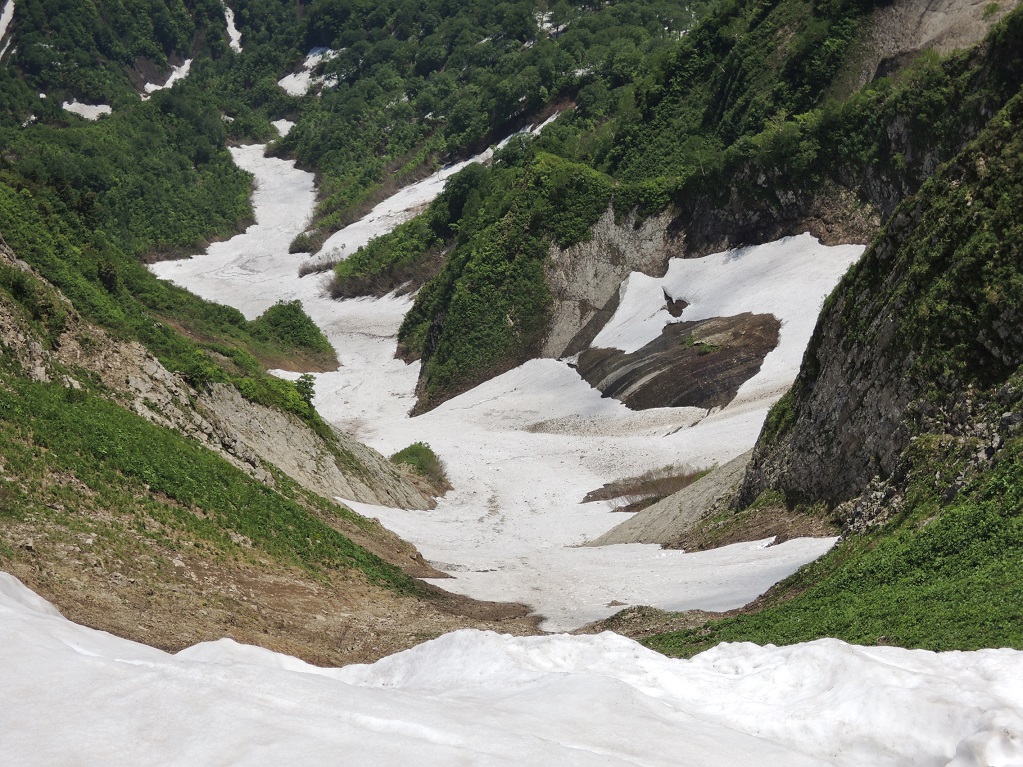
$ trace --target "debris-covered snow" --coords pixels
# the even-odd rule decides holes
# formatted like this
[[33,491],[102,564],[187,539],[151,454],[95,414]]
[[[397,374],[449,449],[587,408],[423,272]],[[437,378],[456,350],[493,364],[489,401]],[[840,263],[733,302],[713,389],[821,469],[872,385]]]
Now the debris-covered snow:
[[4,41],[14,16],[15,6],[15,0],[6,0],[5,4],[0,12],[0,60],[5,55],[11,43],[10,39]]
[[223,5],[227,29],[229,37],[229,44],[232,49],[237,52],[242,52],[241,37],[241,32],[236,28],[234,11],[224,1]]
[[759,767],[947,765],[957,767],[1000,766],[1023,763],[1023,652],[1004,650],[940,654],[891,648],[863,648],[828,639],[784,648],[724,644],[687,661],[668,659],[618,635],[514,637],[464,629],[369,665],[327,669],[227,639],[197,645],[174,655],[70,623],[13,577],[0,573],[0,686],[9,705],[0,706],[0,740],[5,764],[393,764],[442,765],[755,765]]
[[[283,160],[264,157],[260,146],[232,148],[236,162],[256,176],[256,225],[231,240],[211,245],[206,255],[152,265],[154,272],[208,298],[237,307],[251,319],[279,300],[299,299],[336,348],[343,364],[338,371],[316,375],[316,405],[323,416],[387,455],[419,440],[429,443],[445,462],[454,487],[430,513],[353,505],[416,544],[427,558],[457,577],[439,583],[445,589],[480,598],[528,603],[546,618],[544,629],[563,630],[612,615],[620,604],[648,604],[668,608],[728,609],[744,604],[833,545],[833,539],[793,540],[768,548],[765,542],[741,544],[711,552],[689,554],[641,544],[596,548],[577,547],[607,531],[622,519],[607,502],[580,504],[581,497],[609,480],[672,464],[695,468],[724,462],[752,447],[772,400],[795,375],[799,357],[786,357],[792,366],[768,379],[771,384],[716,412],[686,408],[634,412],[588,386],[564,361],[534,360],[411,420],[406,416],[413,406],[419,364],[407,365],[394,357],[398,327],[411,305],[410,297],[333,301],[325,296],[325,275],[297,277],[299,265],[331,255],[345,255],[419,211],[442,189],[444,180],[462,166],[452,166],[380,203],[366,218],[330,237],[318,255],[288,255],[289,242],[306,228],[315,200],[313,177]],[[798,318],[802,301],[815,313],[829,284],[812,270],[796,269],[785,292],[793,304],[782,312],[783,319]],[[722,277],[711,266],[694,272],[687,289],[709,307],[721,306],[739,272]],[[847,264],[855,253],[825,249],[808,238],[795,238],[792,258],[815,248],[818,257]],[[791,254],[784,244],[769,252],[776,272]],[[757,270],[751,267],[742,284],[757,291]],[[836,282],[842,270],[832,265],[829,273]]]
[[321,83],[332,84],[327,78],[312,75],[313,70],[322,62],[327,61],[337,56],[338,52],[325,48],[315,48],[310,50],[298,71],[287,75],[278,81],[278,85],[284,89],[289,95],[296,96],[305,95],[313,85]]
[[97,120],[100,116],[110,114],[113,109],[107,104],[92,105],[78,102],[76,99],[69,102],[67,101],[63,102],[62,107],[65,110],[71,112],[89,120]]
[[146,94],[151,94],[160,90],[172,87],[174,83],[188,76],[193,59],[188,59],[181,64],[172,68],[171,73],[163,84],[147,83],[143,86]]

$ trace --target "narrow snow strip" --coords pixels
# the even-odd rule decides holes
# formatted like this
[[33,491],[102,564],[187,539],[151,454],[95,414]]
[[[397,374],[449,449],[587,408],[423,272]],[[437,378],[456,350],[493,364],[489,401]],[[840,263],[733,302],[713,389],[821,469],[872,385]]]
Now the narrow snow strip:
[[744,644],[722,645],[687,661],[668,659],[616,634],[519,638],[469,630],[455,632],[371,664],[329,669],[227,639],[197,645],[174,655],[71,623],[14,578],[0,572],[0,686],[11,705],[0,706],[5,764],[335,764],[393,764],[460,765],[756,765],[765,767],[947,765],[957,767],[1004,766],[1023,762],[1023,653],[1011,650],[943,653],[856,647],[832,639],[781,648]]
[[232,49],[237,52],[242,52],[241,37],[241,32],[236,28],[234,11],[225,3],[223,3],[225,17],[229,39],[229,44]]
[[295,123],[286,119],[281,119],[270,122],[278,131],[278,132],[282,137],[287,135],[295,125]]
[[112,108],[108,105],[101,104],[97,105],[92,105],[81,103],[76,100],[70,102],[64,101],[61,107],[65,110],[71,112],[89,120],[97,120],[100,116],[112,113]]
[[427,178],[405,187],[373,208],[364,218],[335,233],[325,241],[317,255],[321,260],[325,255],[335,259],[347,257],[374,238],[409,220],[421,212],[440,194],[449,178],[471,164],[489,162],[493,157],[495,149],[503,148],[515,135],[529,134],[535,136],[560,116],[559,111],[538,125],[527,127],[503,139],[500,143],[469,159],[443,168]]
[[166,81],[162,84],[146,83],[144,89],[148,95],[160,90],[172,87],[174,83],[187,77],[192,63],[192,59],[188,59],[179,66],[173,67],[171,73]]
[[15,0],[6,0],[0,15],[0,42],[3,42],[2,47],[0,47],[0,60],[5,55],[11,43],[10,39],[3,43],[9,27],[13,19],[15,10]]

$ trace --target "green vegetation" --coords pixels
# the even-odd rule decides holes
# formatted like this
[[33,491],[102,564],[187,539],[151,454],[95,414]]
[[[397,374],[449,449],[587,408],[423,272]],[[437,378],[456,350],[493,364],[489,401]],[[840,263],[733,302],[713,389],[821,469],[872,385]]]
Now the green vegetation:
[[605,7],[589,4],[514,2],[451,4],[435,0],[418,3],[317,0],[304,17],[304,47],[327,46],[338,53],[322,65],[322,74],[337,84],[322,89],[319,98],[304,100],[298,125],[279,144],[279,151],[293,152],[303,164],[319,169],[322,197],[318,220],[322,234],[346,223],[379,193],[393,190],[433,166],[439,158],[475,152],[578,93],[588,118],[603,119],[649,69],[651,60],[668,52],[702,9],[703,2],[624,0]]
[[480,181],[466,196],[465,208],[476,208],[474,218],[464,212],[451,251],[439,275],[424,287],[399,330],[400,350],[410,357],[423,357],[418,407],[423,410],[532,356],[545,333],[550,299],[543,267],[552,243],[564,248],[589,237],[589,228],[611,203],[611,181],[601,173],[541,152],[529,158],[516,158],[509,152],[510,163],[498,162],[492,172],[474,176]]
[[[0,394],[0,431],[4,436],[5,473],[22,479],[4,479],[0,488],[7,499],[0,514],[11,519],[28,519],[31,515],[56,516],[41,500],[53,476],[60,476],[67,502],[74,502],[81,515],[91,509],[113,515],[120,524],[153,536],[173,547],[177,537],[204,542],[227,556],[244,556],[231,534],[245,536],[258,551],[279,561],[325,575],[330,571],[359,570],[372,582],[407,594],[425,594],[424,587],[392,565],[357,546],[294,501],[262,484],[209,451],[169,430],[158,427],[91,392],[77,392],[55,384],[32,383],[18,377],[4,376]],[[352,517],[352,513],[328,503],[330,514]],[[86,489],[77,491],[71,476]]]
[[829,636],[860,644],[886,644],[940,650],[1006,646],[1023,648],[1023,440],[1015,439],[1006,444],[991,468],[949,502],[945,500],[946,487],[934,477],[953,475],[966,464],[976,447],[968,442],[933,438],[914,442],[911,459],[913,467],[903,510],[897,518],[865,535],[845,539],[828,555],[805,567],[775,588],[766,610],[708,624],[699,629],[656,636],[644,641],[648,646],[671,655],[689,656],[722,641],[751,641],[761,643],[787,644]]
[[321,330],[303,310],[301,302],[297,299],[292,301],[280,301],[266,310],[262,315],[249,325],[255,337],[263,338],[280,346],[281,348],[305,352],[316,358],[324,365],[337,364],[333,348]]
[[417,472],[432,483],[439,490],[448,490],[450,486],[442,461],[426,442],[416,442],[390,456],[391,461],[397,464],[402,464],[410,466]]
[[[787,0],[757,14],[741,3],[718,6],[668,58],[652,58],[640,83],[620,92],[612,116],[596,117],[579,105],[562,116],[534,142],[513,141],[488,168],[466,170],[457,194],[337,265],[334,293],[338,298],[424,286],[400,334],[405,355],[423,358],[419,410],[425,409],[531,356],[545,330],[548,293],[542,267],[547,247],[581,241],[600,212],[598,203],[612,204],[619,218],[637,211],[640,218],[673,205],[692,251],[717,241],[715,217],[727,208],[735,218],[774,222],[808,216],[815,197],[840,187],[855,187],[865,201],[887,215],[899,200],[917,190],[939,161],[951,158],[975,135],[991,113],[1003,107],[1023,83],[1016,52],[1023,44],[1023,12],[1014,12],[995,29],[985,47],[945,59],[923,54],[908,71],[875,81],[845,101],[824,100],[823,93],[866,8],[848,2],[815,7],[804,28],[804,5]],[[573,191],[552,193],[536,164],[558,169],[562,185],[572,176],[588,198],[582,202]],[[506,217],[522,208],[544,212],[524,227]],[[780,39],[786,40],[773,57],[754,55]]]

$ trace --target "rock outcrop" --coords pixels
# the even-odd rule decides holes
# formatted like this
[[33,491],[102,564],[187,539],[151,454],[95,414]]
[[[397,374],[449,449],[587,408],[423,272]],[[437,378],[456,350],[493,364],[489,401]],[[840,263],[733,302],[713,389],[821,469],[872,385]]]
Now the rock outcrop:
[[697,407],[707,409],[726,406],[734,397],[741,385],[759,372],[765,356],[778,345],[780,322],[772,315],[755,315],[747,312],[732,317],[714,318],[666,325],[658,338],[632,353],[614,349],[590,348],[580,354],[576,364],[579,374],[593,387],[636,410],[660,407]]
[[572,356],[586,348],[616,311],[621,282],[634,270],[654,276],[663,275],[670,258],[682,255],[681,238],[669,232],[670,213],[666,212],[638,223],[633,217],[616,224],[614,209],[609,208],[592,228],[590,240],[562,249],[552,245],[550,257],[545,265],[547,283],[554,301],[548,334],[539,356],[553,358]]
[[749,462],[752,451],[747,452],[715,469],[692,484],[637,513],[586,545],[593,546],[633,543],[671,545],[699,522],[720,508],[725,508],[737,489]]
[[13,354],[26,374],[37,381],[61,380],[66,387],[81,388],[74,376],[76,370],[94,374],[119,404],[152,422],[177,431],[212,450],[262,482],[273,484],[273,477],[264,464],[272,464],[302,486],[322,496],[344,498],[360,502],[409,508],[432,508],[435,502],[405,477],[401,470],[375,451],[334,430],[332,440],[324,439],[296,416],[246,400],[232,385],[214,384],[202,391],[193,388],[181,377],[168,370],[139,343],[118,340],[82,318],[57,290],[46,283],[4,246],[0,244],[0,264],[16,269],[43,287],[64,314],[63,327],[49,349],[42,344],[17,308],[0,298],[0,343]]
[[1023,163],[1018,125],[1023,121],[1023,95],[1016,96],[991,122],[974,143],[898,209],[875,244],[849,272],[826,303],[793,389],[770,413],[737,500],[740,505],[752,502],[764,489],[780,490],[790,502],[839,504],[856,498],[873,482],[883,482],[898,469],[900,457],[914,434],[992,434],[976,425],[984,410],[994,408],[996,421],[1018,400],[1018,385],[1014,383],[1023,360],[1023,288],[1019,276],[1021,259],[1019,207],[1023,202]]

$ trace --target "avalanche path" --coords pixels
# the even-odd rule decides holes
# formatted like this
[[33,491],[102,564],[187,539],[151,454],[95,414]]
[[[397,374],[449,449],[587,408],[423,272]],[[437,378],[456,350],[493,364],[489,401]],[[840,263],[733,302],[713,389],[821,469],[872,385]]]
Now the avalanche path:
[[640,544],[579,548],[622,520],[606,503],[579,504],[585,493],[613,479],[672,464],[696,468],[723,463],[753,446],[769,406],[793,379],[822,300],[861,251],[859,247],[825,248],[808,235],[674,265],[662,281],[634,274],[623,287],[623,307],[609,328],[619,342],[654,333],[670,318],[664,309],[662,288],[691,302],[686,311],[707,316],[716,311],[774,311],[783,323],[782,342],[732,404],[714,413],[690,407],[633,412],[617,401],[603,398],[562,361],[534,360],[410,420],[418,369],[394,358],[397,331],[412,299],[394,297],[333,301],[326,296],[323,275],[298,278],[299,266],[321,260],[328,251],[345,255],[419,212],[465,163],[449,167],[385,200],[362,220],[331,236],[320,255],[288,255],[288,243],[307,226],[316,199],[312,176],[284,160],[264,157],[262,145],[232,148],[236,163],[256,176],[255,226],[191,259],[153,264],[154,272],[206,298],[234,306],[253,319],[278,300],[299,299],[336,348],[342,368],[316,376],[316,407],[325,418],[387,455],[417,441],[428,442],[444,460],[454,487],[433,511],[410,511],[349,504],[416,544],[429,560],[456,577],[436,582],[446,589],[481,599],[523,602],[543,616],[546,631],[567,630],[611,615],[624,605],[645,604],[668,609],[725,610],[743,605],[831,546],[834,539],[796,539],[769,548],[770,539],[691,554]]

